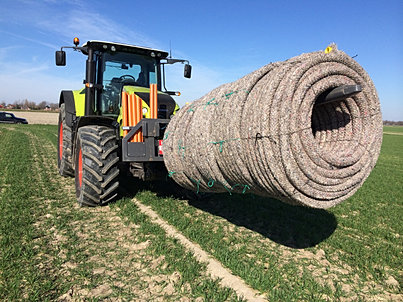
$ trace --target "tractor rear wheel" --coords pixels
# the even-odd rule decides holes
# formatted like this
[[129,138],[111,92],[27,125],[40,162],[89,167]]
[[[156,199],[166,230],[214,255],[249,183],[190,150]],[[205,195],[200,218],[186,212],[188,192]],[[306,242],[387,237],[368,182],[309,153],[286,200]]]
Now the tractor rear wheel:
[[66,123],[66,119],[65,104],[63,103],[60,107],[58,127],[58,164],[59,174],[63,176],[74,176],[74,170],[72,164],[72,131],[70,127]]
[[75,157],[75,179],[76,195],[78,202],[81,206],[97,206],[106,204],[114,199],[117,195],[119,184],[118,180],[119,172],[117,165],[119,158],[117,153],[118,147],[115,131],[109,127],[101,126],[85,126],[78,129]]

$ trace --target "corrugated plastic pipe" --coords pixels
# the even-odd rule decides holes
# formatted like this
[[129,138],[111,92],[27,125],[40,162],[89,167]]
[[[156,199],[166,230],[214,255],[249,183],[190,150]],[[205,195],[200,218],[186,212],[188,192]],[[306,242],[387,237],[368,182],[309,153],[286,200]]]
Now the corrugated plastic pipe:
[[[220,86],[201,98],[183,107],[169,123],[163,143],[164,160],[170,176],[181,186],[199,192],[253,193],[258,195],[276,198],[290,204],[321,208],[328,208],[341,202],[353,195],[369,175],[377,160],[382,142],[382,120],[378,96],[372,81],[363,68],[349,56],[333,46],[333,51],[320,51],[301,55],[282,62],[271,63],[234,82]],[[362,92],[338,101],[327,103],[319,102],[330,90],[343,85],[361,85]]]

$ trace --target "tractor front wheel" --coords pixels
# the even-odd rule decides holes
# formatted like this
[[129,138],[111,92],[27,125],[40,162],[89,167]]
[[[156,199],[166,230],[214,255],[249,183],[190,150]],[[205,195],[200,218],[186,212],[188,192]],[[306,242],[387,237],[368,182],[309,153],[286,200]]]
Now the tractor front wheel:
[[117,154],[118,145],[115,132],[113,129],[103,126],[85,126],[78,129],[75,157],[75,179],[76,195],[78,202],[81,206],[97,206],[106,204],[111,201],[117,196],[117,192],[119,185],[118,179],[119,171],[117,165],[119,158]]
[[66,123],[66,119],[65,104],[63,103],[60,107],[58,127],[58,164],[59,174],[63,176],[74,176],[74,171],[72,165],[72,131],[70,127]]

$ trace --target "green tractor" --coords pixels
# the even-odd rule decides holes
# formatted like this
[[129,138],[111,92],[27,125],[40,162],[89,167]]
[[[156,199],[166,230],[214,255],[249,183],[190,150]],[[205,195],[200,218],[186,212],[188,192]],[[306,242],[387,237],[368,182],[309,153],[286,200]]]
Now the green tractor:
[[[103,205],[116,198],[119,186],[119,172],[128,170],[133,176],[143,180],[158,179],[166,175],[161,144],[167,124],[179,108],[171,95],[181,95],[177,92],[169,91],[165,88],[165,64],[184,63],[184,77],[191,78],[191,67],[187,60],[172,59],[167,52],[154,49],[124,44],[100,41],[89,41],[79,47],[79,40],[75,37],[73,46],[62,47],[60,51],[56,51],[56,66],[66,66],[66,54],[63,48],[71,48],[87,56],[84,88],[76,91],[61,91],[59,105],[60,109],[58,135],[58,168],[61,176],[75,176],[76,197],[80,205],[93,206]],[[126,95],[136,96],[140,101],[137,114],[141,118],[127,124],[127,109],[123,100]],[[156,87],[154,101],[150,90],[151,86]],[[141,139],[133,140],[139,133],[141,133]],[[135,110],[129,106],[129,112]]]

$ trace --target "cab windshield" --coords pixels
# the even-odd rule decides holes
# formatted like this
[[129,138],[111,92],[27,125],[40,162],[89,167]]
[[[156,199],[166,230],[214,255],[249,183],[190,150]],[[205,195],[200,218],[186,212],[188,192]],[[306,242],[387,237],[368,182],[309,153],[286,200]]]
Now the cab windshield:
[[101,100],[101,107],[102,115],[119,115],[120,103],[119,96],[123,86],[126,85],[145,87],[149,88],[150,84],[157,84],[157,62],[154,58],[130,53],[104,53],[102,61],[102,78],[103,90]]

